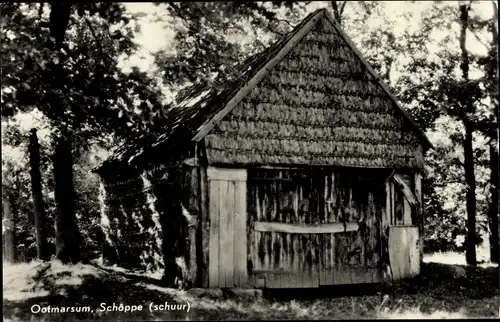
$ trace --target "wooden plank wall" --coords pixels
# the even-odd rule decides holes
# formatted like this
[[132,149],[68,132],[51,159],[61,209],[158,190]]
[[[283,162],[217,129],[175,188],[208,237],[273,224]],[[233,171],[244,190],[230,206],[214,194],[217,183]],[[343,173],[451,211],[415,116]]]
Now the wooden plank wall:
[[207,172],[209,184],[209,206],[210,226],[209,249],[209,287],[247,287],[247,246],[246,233],[247,229],[246,208],[246,171],[216,168],[209,167]]
[[386,214],[390,217],[391,224],[388,230],[388,236],[383,238],[383,244],[388,246],[389,262],[384,264],[392,277],[386,276],[387,279],[398,280],[411,277],[420,274],[420,264],[423,258],[423,228],[421,182],[421,178],[419,174],[413,175],[402,173],[398,173],[396,178],[387,182],[387,189],[390,195],[387,196],[387,209],[393,209]]
[[[250,258],[253,276],[263,276],[266,288],[313,287],[328,285],[378,282],[380,278],[379,265],[381,250],[379,240],[382,217],[385,216],[386,197],[384,180],[379,178],[368,180],[352,173],[344,174],[330,172],[303,172],[291,170],[266,170],[260,169],[252,171],[249,177],[249,206],[250,228],[255,231],[251,235]],[[337,225],[343,228],[339,231]]]
[[397,280],[414,277],[419,274],[420,270],[419,250],[417,246],[419,236],[418,227],[414,226],[391,226],[389,234],[389,254],[393,280]]
[[414,177],[415,195],[417,199],[418,203],[416,214],[417,218],[417,224],[419,228],[419,241],[418,245],[419,251],[419,260],[421,264],[423,262],[424,244],[424,238],[425,234],[424,229],[424,221],[423,204],[422,181],[422,176],[420,172],[416,172]]

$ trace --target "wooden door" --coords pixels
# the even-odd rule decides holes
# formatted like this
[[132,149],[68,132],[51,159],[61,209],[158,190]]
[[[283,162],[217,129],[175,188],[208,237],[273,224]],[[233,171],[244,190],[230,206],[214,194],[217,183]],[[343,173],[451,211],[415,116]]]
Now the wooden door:
[[311,202],[312,198],[307,198],[311,191],[305,186],[301,184],[302,180],[294,171],[281,170],[277,171],[258,170],[253,171],[249,181],[249,202],[250,227],[252,232],[249,246],[251,257],[251,271],[255,287],[276,288],[313,288],[319,286],[320,239],[318,233],[325,228],[320,225],[314,212],[318,205]]
[[312,288],[324,285],[371,283],[381,281],[378,268],[380,250],[377,246],[380,218],[385,206],[385,187],[383,181],[378,185],[363,184],[370,189],[361,189],[359,184],[354,186],[348,176],[328,172],[309,172],[288,170],[272,171],[257,170],[253,172],[249,178],[249,210],[251,235],[249,240],[250,268],[255,286],[269,288]]
[[385,211],[385,188],[384,181],[376,177],[365,177],[340,173],[325,174],[324,195],[325,203],[324,222],[340,224],[341,228],[336,231],[322,236],[322,258],[320,276],[320,285],[331,285],[377,283],[381,281],[381,274],[379,267],[381,258],[380,239],[380,223]]
[[247,268],[247,210],[246,201],[247,196],[246,181],[247,175],[245,169],[229,169],[208,167],[207,174],[209,185],[209,208],[210,226],[209,249],[209,287],[248,287]]

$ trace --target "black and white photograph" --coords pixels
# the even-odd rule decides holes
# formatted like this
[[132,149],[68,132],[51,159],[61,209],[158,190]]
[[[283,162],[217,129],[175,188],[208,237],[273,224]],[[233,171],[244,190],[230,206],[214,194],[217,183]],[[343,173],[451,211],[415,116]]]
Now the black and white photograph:
[[3,321],[62,321],[295,320],[424,319],[500,319],[499,125],[498,1],[492,0],[446,1],[200,1],[157,2],[0,2]]

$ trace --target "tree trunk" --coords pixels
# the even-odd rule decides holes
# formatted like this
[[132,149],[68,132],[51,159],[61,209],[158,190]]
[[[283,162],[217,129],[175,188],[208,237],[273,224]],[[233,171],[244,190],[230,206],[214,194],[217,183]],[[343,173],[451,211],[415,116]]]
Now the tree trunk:
[[[467,264],[474,266],[477,264],[476,251],[476,194],[476,182],[474,170],[473,137],[473,127],[468,117],[473,111],[474,107],[472,101],[466,102],[466,111],[463,112],[462,120],[465,130],[465,138],[463,143],[464,153],[464,167],[467,190],[466,195],[467,223],[466,258]],[[466,84],[469,80],[469,59],[468,52],[466,48],[466,38],[468,23],[468,15],[469,7],[466,5],[460,5],[460,21],[461,25],[460,40],[459,38],[462,57],[460,68],[463,74],[463,79]]]
[[348,1],[344,1],[340,4],[340,8],[339,6],[337,2],[338,1],[330,1],[330,3],[333,13],[335,19],[338,23],[340,26],[342,22],[342,17],[345,6],[347,2]]
[[499,193],[498,184],[500,167],[498,145],[499,132],[498,125],[499,116],[498,85],[498,34],[497,30],[498,18],[498,9],[495,2],[492,0],[493,11],[494,15],[492,21],[492,36],[491,50],[495,57],[495,63],[489,64],[490,68],[494,68],[495,72],[490,74],[491,76],[490,92],[492,109],[494,114],[493,119],[497,125],[493,130],[491,140],[489,145],[490,155],[490,201],[488,214],[490,234],[490,260],[494,263],[499,263],[500,251],[500,247],[499,232],[500,234],[499,217],[500,208],[499,201]]
[[476,186],[473,156],[473,131],[470,122],[466,121],[464,122],[465,128],[465,139],[463,144],[464,146],[464,166],[466,183],[467,187],[466,196],[467,220],[467,229],[466,260],[467,264],[474,266],[477,264],[476,253],[476,199]]
[[30,171],[32,191],[32,196],[34,204],[34,218],[36,235],[37,257],[41,260],[48,260],[50,256],[48,247],[46,229],[46,220],[43,197],[42,190],[42,180],[40,170],[40,152],[36,129],[32,129],[29,138],[29,147]]
[[499,157],[497,148],[496,144],[497,142],[496,140],[492,140],[489,147],[490,153],[490,169],[491,173],[490,180],[490,192],[491,196],[489,208],[489,218],[490,240],[490,258],[491,262],[495,263],[499,263],[500,250],[499,239],[499,229],[498,206],[499,199],[498,198],[498,181],[499,177],[498,168],[498,157]]
[[76,224],[75,203],[75,194],[73,180],[71,134],[63,134],[55,139],[55,149],[53,163],[54,168],[55,194],[56,207],[55,222],[56,257],[64,263],[75,263],[81,261],[80,246],[80,235]]
[[4,187],[2,187],[2,200],[3,222],[3,235],[2,233],[3,241],[3,257],[6,262],[13,263],[16,261],[16,255],[15,232],[15,219],[14,214],[12,211],[10,201]]

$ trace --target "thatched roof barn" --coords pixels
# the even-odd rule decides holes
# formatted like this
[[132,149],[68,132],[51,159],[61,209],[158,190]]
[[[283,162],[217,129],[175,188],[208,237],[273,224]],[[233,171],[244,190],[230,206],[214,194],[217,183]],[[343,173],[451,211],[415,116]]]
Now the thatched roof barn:
[[223,86],[215,88],[195,86],[189,96],[167,113],[168,125],[162,134],[154,138],[145,136],[123,147],[98,169],[103,183],[103,221],[107,238],[105,257],[121,265],[165,270],[165,278],[170,282],[182,274],[182,280],[207,287],[255,287],[278,288],[378,282],[385,278],[400,279],[418,274],[422,251],[421,175],[424,164],[424,154],[431,144],[328,12],[323,9],[312,13],[288,34],[261,53],[251,57],[238,66],[236,75]]

